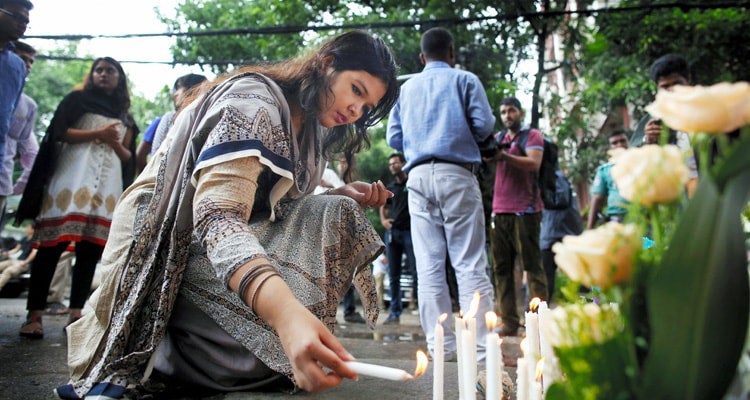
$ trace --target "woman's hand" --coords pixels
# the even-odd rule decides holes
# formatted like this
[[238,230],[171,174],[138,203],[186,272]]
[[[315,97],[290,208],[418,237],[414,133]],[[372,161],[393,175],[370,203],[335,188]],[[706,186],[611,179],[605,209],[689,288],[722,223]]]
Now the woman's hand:
[[370,183],[356,181],[330,191],[331,194],[344,195],[356,200],[362,207],[379,207],[384,205],[386,200],[393,197],[393,193],[389,191],[381,181]]
[[98,139],[112,147],[120,144],[119,139],[119,134],[118,127],[122,123],[118,121],[119,122],[114,122],[104,126],[99,131]]
[[276,326],[283,348],[291,363],[297,385],[305,391],[315,392],[339,386],[344,378],[357,379],[357,374],[346,366],[345,361],[353,361],[354,359],[344,348],[335,336],[326,328],[324,324],[305,308],[299,303],[286,310],[282,319]]

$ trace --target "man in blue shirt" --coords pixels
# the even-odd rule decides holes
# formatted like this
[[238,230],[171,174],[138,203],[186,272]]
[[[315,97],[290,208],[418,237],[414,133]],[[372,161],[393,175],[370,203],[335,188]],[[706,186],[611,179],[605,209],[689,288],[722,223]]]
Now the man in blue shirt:
[[[452,309],[446,276],[446,253],[450,258],[457,276],[461,309],[468,312],[474,293],[479,293],[479,307],[476,315],[482,317],[494,308],[493,289],[487,272],[488,262],[485,250],[485,223],[481,191],[475,173],[481,161],[479,144],[492,134],[495,122],[484,88],[477,76],[469,72],[452,68],[456,60],[452,35],[444,28],[432,28],[422,35],[420,59],[425,66],[423,70],[402,85],[400,96],[390,115],[386,134],[388,144],[405,155],[406,163],[404,170],[410,175],[407,183],[412,239],[417,267],[420,322],[425,333],[429,351],[434,352],[435,327],[440,315],[444,313],[451,315]],[[444,351],[446,359],[453,358],[456,350],[456,338],[450,322],[445,321]],[[477,323],[478,360],[484,360],[486,324]]]
[[[592,201],[587,222],[586,229],[591,229],[595,227],[598,221],[600,212],[604,211],[604,221],[611,221],[622,222],[627,211],[626,207],[628,203],[620,194],[611,175],[611,169],[615,163],[610,161],[598,167],[591,188]],[[620,130],[616,130],[610,133],[608,140],[610,151],[626,150],[629,144],[626,131]]]
[[[20,39],[25,32],[29,21],[29,11],[34,7],[29,0],[0,0],[0,167],[3,161],[7,136],[14,111],[23,91],[27,72],[25,63],[19,56],[14,53],[14,42]],[[0,200],[0,210],[4,209],[5,199]]]

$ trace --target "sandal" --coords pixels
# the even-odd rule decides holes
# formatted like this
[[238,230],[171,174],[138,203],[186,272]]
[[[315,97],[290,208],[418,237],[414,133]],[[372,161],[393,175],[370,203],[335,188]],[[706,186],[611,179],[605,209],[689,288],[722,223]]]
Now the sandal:
[[43,337],[42,316],[30,316],[22,326],[19,332],[20,336],[31,339],[42,339]]

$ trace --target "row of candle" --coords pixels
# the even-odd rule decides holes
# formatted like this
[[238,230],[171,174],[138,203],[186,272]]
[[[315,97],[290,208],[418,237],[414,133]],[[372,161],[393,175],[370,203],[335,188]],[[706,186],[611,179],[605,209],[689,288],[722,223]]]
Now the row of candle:
[[[454,321],[457,350],[457,361],[459,396],[459,400],[476,400],[477,360],[477,322],[475,316],[478,309],[480,297],[479,293],[475,293],[467,313],[463,315],[456,316]],[[502,342],[497,333],[493,332],[497,322],[497,316],[493,311],[485,314],[485,321],[489,332],[486,336],[486,356],[487,376],[486,399],[500,400],[502,392],[500,381],[503,368],[502,352],[501,347]],[[444,323],[447,319],[447,314],[442,314],[438,319],[435,330],[433,365],[433,400],[442,400],[444,391]]]
[[550,342],[546,336],[544,325],[551,322],[550,311],[546,302],[542,301],[538,298],[533,298],[530,303],[530,311],[525,313],[526,338],[521,343],[522,357],[517,360],[517,378],[516,382],[517,394],[517,400],[533,400],[542,399],[544,394],[557,377],[556,358]]

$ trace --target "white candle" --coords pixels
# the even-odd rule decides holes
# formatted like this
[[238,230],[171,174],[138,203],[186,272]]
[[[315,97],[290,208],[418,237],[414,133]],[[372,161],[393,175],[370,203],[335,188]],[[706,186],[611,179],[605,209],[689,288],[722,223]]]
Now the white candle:
[[527,379],[528,371],[526,360],[523,358],[517,358],[517,379],[516,383],[517,395],[517,400],[529,400],[528,383],[528,377]]
[[467,328],[462,332],[463,340],[464,365],[462,370],[464,376],[463,381],[464,388],[462,400],[476,400],[476,362],[472,360],[476,357],[476,343],[475,336],[472,335],[471,329]]
[[540,380],[542,376],[543,360],[539,360],[536,364],[534,370],[534,374],[530,380],[530,386],[529,390],[530,394],[529,396],[530,400],[542,400],[543,391],[542,384]]
[[486,368],[487,374],[486,395],[486,399],[491,400],[501,400],[499,385],[501,367],[502,363],[500,346],[501,342],[498,334],[493,331],[497,322],[497,317],[494,312],[490,311],[485,314],[485,319],[488,330],[486,337]]
[[548,302],[542,301],[539,305],[537,312],[538,316],[540,346],[540,355],[544,361],[544,365],[542,375],[542,383],[543,393],[546,393],[548,389],[560,376],[557,359],[550,341],[548,335],[552,321],[551,311],[548,306]]
[[458,315],[455,319],[455,334],[457,350],[457,360],[458,380],[459,396],[459,400],[464,400],[464,388],[463,384],[464,376],[463,371],[464,359],[463,361],[464,354],[464,350],[462,345],[463,339],[464,323],[463,319]]
[[398,381],[414,380],[413,376],[405,371],[400,369],[377,365],[353,361],[346,362],[346,365],[357,373],[357,374],[370,376],[383,379]]
[[533,312],[525,312],[526,328],[526,335],[529,355],[533,356],[533,358],[537,358],[540,354],[540,347],[539,324],[538,315]]
[[438,319],[435,329],[435,335],[433,357],[433,400],[443,400],[444,386],[444,329],[442,324],[447,318],[447,314],[442,314]]

